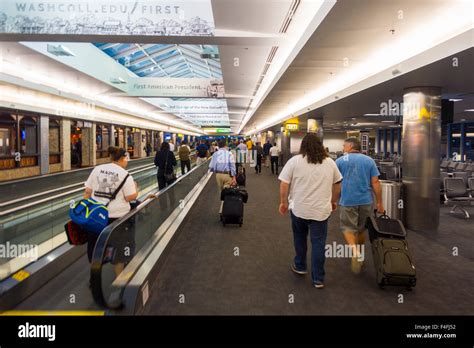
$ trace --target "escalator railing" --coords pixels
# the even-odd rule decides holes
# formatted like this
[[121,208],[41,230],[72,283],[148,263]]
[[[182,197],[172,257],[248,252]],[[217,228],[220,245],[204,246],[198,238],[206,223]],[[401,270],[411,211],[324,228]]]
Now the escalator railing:
[[113,222],[102,231],[95,246],[91,267],[91,287],[94,300],[100,305],[112,309],[120,308],[122,304],[122,295],[127,284],[143,263],[151,249],[163,236],[159,231],[163,224],[177,208],[181,208],[185,198],[208,172],[208,163],[207,161],[198,166],[193,166],[192,170],[179,178],[171,185],[160,191],[156,192],[152,198],[145,201],[122,218]]

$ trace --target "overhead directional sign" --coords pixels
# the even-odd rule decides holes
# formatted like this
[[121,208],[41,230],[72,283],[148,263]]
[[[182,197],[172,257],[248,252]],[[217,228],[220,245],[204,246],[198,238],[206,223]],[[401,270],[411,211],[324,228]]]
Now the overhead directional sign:
[[164,78],[140,77],[138,78],[128,78],[127,84],[128,83],[127,89],[129,96],[148,97],[174,97],[197,98],[225,98],[224,85],[222,79],[188,78]]
[[214,24],[211,0],[144,0],[140,1],[124,0],[113,1],[107,0],[50,0],[46,1],[32,0],[0,0],[0,33],[30,34],[56,34],[79,35],[142,35],[165,36],[212,36],[214,32]]

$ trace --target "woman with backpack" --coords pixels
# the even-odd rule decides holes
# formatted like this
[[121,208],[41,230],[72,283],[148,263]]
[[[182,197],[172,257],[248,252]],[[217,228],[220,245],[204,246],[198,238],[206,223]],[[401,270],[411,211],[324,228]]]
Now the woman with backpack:
[[176,179],[174,172],[174,167],[177,163],[174,153],[170,151],[169,143],[163,142],[161,145],[160,149],[156,154],[154,161],[154,165],[158,167],[157,176],[158,184],[160,190],[173,183]]
[[[104,164],[95,167],[85,183],[85,187],[84,200],[91,198],[107,206],[109,220],[109,224],[127,214],[131,209],[130,202],[136,200],[138,193],[138,186],[126,169],[129,159],[129,154],[125,149],[116,147],[109,147],[108,151],[112,162]],[[134,238],[127,237],[125,242],[130,249],[126,259],[120,258],[120,252],[116,254],[116,257],[113,262],[119,269],[123,269],[124,264],[132,257],[134,249]],[[88,245],[87,250],[89,262],[91,262],[94,248],[100,233],[87,232],[88,237],[87,240]]]

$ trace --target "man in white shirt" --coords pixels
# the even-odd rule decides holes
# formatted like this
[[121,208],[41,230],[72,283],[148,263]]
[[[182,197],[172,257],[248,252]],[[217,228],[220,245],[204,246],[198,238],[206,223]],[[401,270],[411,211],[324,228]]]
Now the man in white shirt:
[[237,147],[237,163],[246,163],[246,159],[248,152],[247,146],[241,138],[239,145]]
[[306,257],[308,229],[310,233],[312,246],[311,269],[313,286],[321,290],[324,286],[324,276],[325,248],[328,224],[328,219],[332,211],[336,210],[340,193],[342,177],[334,161],[328,155],[318,137],[313,134],[307,134],[302,141],[299,155],[294,156],[287,162],[280,175],[280,214],[284,215],[290,209],[295,249],[296,254],[291,269],[296,273],[302,275],[307,273]]
[[175,149],[175,145],[174,144],[170,139],[169,144],[171,153],[172,151],[173,153]]
[[[271,168],[272,174],[274,174],[276,170],[276,175],[278,175],[279,163],[279,156],[281,151],[280,150],[276,143],[274,143],[272,147],[269,150],[270,157],[271,161]],[[275,165],[275,170],[274,168]]]

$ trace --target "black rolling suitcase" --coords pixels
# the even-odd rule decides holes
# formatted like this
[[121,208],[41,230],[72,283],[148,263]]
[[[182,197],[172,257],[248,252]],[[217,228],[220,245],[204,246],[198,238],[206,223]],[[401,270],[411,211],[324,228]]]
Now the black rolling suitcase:
[[401,221],[397,219],[392,219],[384,214],[378,218],[375,211],[374,217],[369,217],[366,222],[366,226],[369,234],[376,273],[376,281],[379,287],[382,288],[387,285],[405,286],[410,289],[416,285],[416,274],[406,239],[406,231]]
[[237,187],[235,188],[225,188],[221,193],[221,200],[223,200],[223,207],[221,216],[221,220],[224,227],[227,224],[238,224],[241,228],[243,221],[244,205],[247,201],[248,197],[246,190]]

